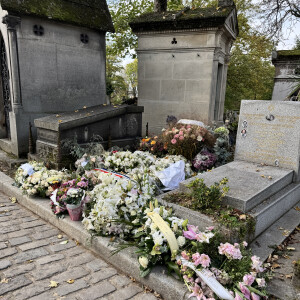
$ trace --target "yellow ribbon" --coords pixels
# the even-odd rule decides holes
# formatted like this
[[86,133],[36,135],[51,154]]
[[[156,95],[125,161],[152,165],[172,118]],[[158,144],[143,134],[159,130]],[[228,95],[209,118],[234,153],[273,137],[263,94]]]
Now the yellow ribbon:
[[166,238],[170,248],[172,255],[175,251],[176,253],[179,249],[178,243],[176,237],[174,233],[168,225],[158,213],[154,212],[149,212],[147,215],[151,218],[154,223],[160,230],[163,234],[165,238]]

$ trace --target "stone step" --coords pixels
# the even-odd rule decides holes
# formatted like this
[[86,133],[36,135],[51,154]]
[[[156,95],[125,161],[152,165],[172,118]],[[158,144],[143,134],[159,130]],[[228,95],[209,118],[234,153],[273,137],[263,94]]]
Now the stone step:
[[300,200],[295,206],[291,208],[271,225],[268,229],[263,232],[251,242],[250,246],[253,254],[259,256],[264,262],[268,257],[274,250],[273,245],[280,245],[295,228],[299,226],[300,220],[300,211],[294,208],[300,207]]
[[228,178],[228,185],[230,189],[223,202],[226,204],[245,212],[249,211],[261,203],[265,200],[290,184],[293,179],[293,171],[270,166],[265,166],[260,164],[241,161],[234,161],[205,173],[201,174],[182,182],[180,185],[180,191],[188,191],[187,185],[197,178],[203,178],[206,185],[211,185],[221,180],[225,177]]
[[[256,219],[255,236],[256,237],[258,236],[268,228],[295,205],[296,203],[300,201],[300,183],[292,183],[267,199],[257,206],[248,212]],[[298,223],[300,222],[299,218]]]

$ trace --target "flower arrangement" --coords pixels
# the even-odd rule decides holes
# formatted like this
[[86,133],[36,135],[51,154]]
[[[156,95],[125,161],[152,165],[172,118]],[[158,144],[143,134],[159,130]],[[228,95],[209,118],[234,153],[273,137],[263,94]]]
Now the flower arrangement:
[[46,170],[46,168],[43,163],[40,163],[35,161],[31,161],[27,164],[24,164],[20,166],[17,170],[14,178],[16,186],[21,187],[24,183],[27,178],[34,173],[38,171]]
[[[51,199],[51,206],[52,210],[55,215],[60,216],[66,213],[66,204],[68,204],[68,199],[69,195],[68,194],[70,189],[73,189],[83,191],[88,189],[89,187],[89,181],[86,177],[82,176],[84,177],[78,177],[74,179],[63,182],[58,188],[52,195]],[[81,200],[82,198],[83,194],[82,196],[81,194]]]
[[[179,266],[185,282],[191,292],[190,297],[193,296],[200,300],[203,299],[216,299],[214,292],[193,269],[200,270],[205,269],[209,275],[216,279],[220,283],[234,296],[236,300],[251,299],[258,300],[267,296],[265,289],[267,274],[262,262],[255,256],[251,256],[251,253],[246,249],[247,245],[246,242],[231,244],[227,242],[221,243],[222,238],[210,228],[205,232],[199,231],[197,227],[188,225],[188,230],[182,233],[186,239],[186,250],[182,252],[177,262]],[[189,268],[190,264],[195,268]]]
[[75,162],[75,166],[77,169],[77,171],[82,172],[86,170],[92,170],[96,168],[100,168],[102,165],[103,161],[101,156],[93,155],[89,155],[85,153],[82,157]]
[[214,165],[217,159],[217,156],[213,153],[210,152],[206,150],[204,150],[199,153],[196,156],[193,161],[193,167],[198,170],[201,171],[205,171],[212,168]]
[[27,177],[20,188],[29,196],[39,196],[44,198],[50,196],[56,186],[62,182],[68,179],[70,175],[66,170],[60,171],[52,170],[48,170],[44,168],[40,170]]
[[86,229],[92,231],[97,234],[103,235],[114,234],[122,237],[132,228],[131,225],[121,223],[116,225],[116,220],[128,221],[138,213],[142,207],[144,207],[148,199],[152,196],[153,192],[152,187],[147,178],[147,174],[141,175],[141,178],[137,178],[140,182],[140,184],[134,182],[126,178],[117,177],[112,174],[101,173],[99,176],[101,183],[95,186],[95,188],[87,194],[91,200],[86,211],[85,209],[83,223]]

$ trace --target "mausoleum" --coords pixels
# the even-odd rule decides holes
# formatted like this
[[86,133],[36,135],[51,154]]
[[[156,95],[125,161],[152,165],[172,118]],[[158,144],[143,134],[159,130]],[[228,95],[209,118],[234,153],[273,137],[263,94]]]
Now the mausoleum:
[[298,101],[300,100],[299,96],[300,90],[294,90],[298,83],[299,85],[300,67],[300,50],[281,50],[279,51],[273,51],[272,56],[272,62],[275,67],[275,72],[274,85],[272,97],[272,100],[287,100]]
[[0,126],[0,148],[19,156],[28,150],[28,142],[29,122],[33,123],[34,119],[56,113],[72,111],[85,107],[95,106],[106,102],[105,63],[105,33],[114,31],[110,14],[105,0],[45,0],[41,1],[25,0],[0,0],[0,15],[2,21],[0,25],[1,57]]
[[227,72],[231,47],[239,32],[237,20],[236,8],[232,0],[218,2],[218,7],[200,8],[194,9],[187,7],[181,11],[166,11],[166,1],[157,1],[154,12],[145,14],[137,18],[130,24],[133,31],[138,37],[138,85],[139,95],[138,104],[145,107],[143,124],[149,123],[149,132],[156,133],[164,127],[167,115],[174,115],[179,119],[194,119],[209,123],[214,121],[223,123],[223,118]]

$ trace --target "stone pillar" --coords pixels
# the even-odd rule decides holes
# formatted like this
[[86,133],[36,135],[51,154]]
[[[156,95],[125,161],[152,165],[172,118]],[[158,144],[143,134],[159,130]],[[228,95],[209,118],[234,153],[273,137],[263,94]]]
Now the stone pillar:
[[227,79],[228,67],[230,59],[230,55],[226,55],[224,60],[223,73],[221,92],[220,103],[219,109],[218,122],[221,124],[223,124],[224,109],[226,92],[226,87]]
[[18,46],[16,28],[20,23],[21,19],[16,16],[7,15],[3,18],[2,22],[7,25],[9,49],[9,55],[8,60],[10,63],[11,68],[10,69],[11,76],[12,94],[12,101],[13,99],[12,107],[13,111],[20,109],[22,106],[21,87],[20,82],[19,63]]

